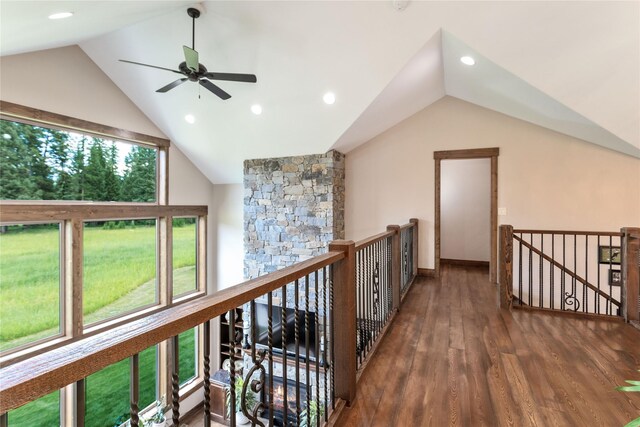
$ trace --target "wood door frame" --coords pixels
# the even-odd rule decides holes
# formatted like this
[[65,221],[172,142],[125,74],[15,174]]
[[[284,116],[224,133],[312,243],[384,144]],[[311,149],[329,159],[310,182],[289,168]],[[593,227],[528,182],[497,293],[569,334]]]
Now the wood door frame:
[[492,283],[497,283],[497,234],[498,230],[497,222],[498,163],[499,148],[494,147],[492,148],[471,149],[440,151],[434,151],[435,169],[435,219],[434,224],[435,246],[434,252],[435,258],[435,262],[434,266],[435,276],[439,278],[440,268],[441,236],[440,237],[441,217],[441,160],[466,159],[477,159],[488,158],[491,160],[490,223],[490,279]]

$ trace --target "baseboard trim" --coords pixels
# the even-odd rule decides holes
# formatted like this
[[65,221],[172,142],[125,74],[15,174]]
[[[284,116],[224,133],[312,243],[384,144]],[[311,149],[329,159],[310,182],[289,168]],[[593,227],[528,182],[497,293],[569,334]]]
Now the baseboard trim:
[[422,268],[418,268],[417,271],[417,275],[421,277],[435,277],[435,269]]
[[441,264],[445,264],[459,266],[476,267],[480,267],[489,268],[490,263],[487,261],[460,260],[454,259],[447,259],[441,258],[440,260]]

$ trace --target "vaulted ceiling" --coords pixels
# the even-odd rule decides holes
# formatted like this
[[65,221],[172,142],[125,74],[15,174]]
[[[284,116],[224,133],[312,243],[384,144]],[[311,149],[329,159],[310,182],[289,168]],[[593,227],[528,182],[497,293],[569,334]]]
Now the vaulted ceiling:
[[[77,43],[103,71],[214,183],[241,182],[243,159],[317,153],[336,148],[347,152],[446,95],[452,96],[640,158],[640,2],[409,2],[404,10],[397,10],[391,1],[203,2],[205,13],[197,20],[195,48],[200,52],[200,61],[211,71],[251,73],[258,75],[258,84],[219,82],[233,97],[224,102],[191,82],[162,95],[154,91],[175,79],[176,74],[117,62],[126,59],[175,69],[183,59],[182,46],[191,44],[191,21],[185,12],[191,2],[169,1],[1,1],[0,6],[0,53],[4,56]],[[75,16],[63,21],[47,21],[49,13],[71,9]],[[327,90],[336,93],[335,105],[324,105],[322,97]],[[460,55],[474,56],[477,65],[469,67],[459,63]],[[258,116],[251,113],[251,105],[260,103],[264,112]],[[185,114],[193,114],[197,121],[191,125],[184,121]]]

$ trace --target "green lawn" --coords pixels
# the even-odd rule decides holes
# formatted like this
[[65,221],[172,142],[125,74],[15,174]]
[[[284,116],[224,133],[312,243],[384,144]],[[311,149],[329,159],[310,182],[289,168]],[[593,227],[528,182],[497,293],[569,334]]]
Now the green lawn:
[[[0,349],[5,349],[57,333],[59,329],[59,287],[58,230],[40,229],[0,234]],[[107,229],[86,226],[84,244],[84,303],[85,325],[155,302],[155,227],[141,227],[118,229]],[[87,378],[86,426],[111,427],[117,417],[129,410],[129,359],[117,363]],[[174,228],[174,296],[195,288],[195,224]],[[9,421],[11,426],[59,426],[59,393],[57,392],[10,412]],[[156,363],[154,346],[140,354],[140,372],[141,408],[155,401]],[[180,382],[195,376],[195,342],[193,330],[181,334],[180,347]]]

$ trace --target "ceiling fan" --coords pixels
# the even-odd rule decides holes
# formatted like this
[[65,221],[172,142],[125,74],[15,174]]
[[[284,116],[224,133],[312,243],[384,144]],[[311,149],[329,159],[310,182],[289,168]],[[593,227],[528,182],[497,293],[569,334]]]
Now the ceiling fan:
[[217,80],[241,82],[256,83],[257,79],[255,75],[249,74],[209,72],[204,65],[199,63],[199,55],[195,48],[195,21],[200,15],[200,10],[193,8],[188,8],[187,13],[192,19],[192,47],[183,46],[185,61],[180,63],[177,70],[121,59],[118,61],[173,72],[184,76],[155,91],[161,93],[165,93],[187,81],[197,82],[223,100],[229,99],[231,95],[209,80]]

